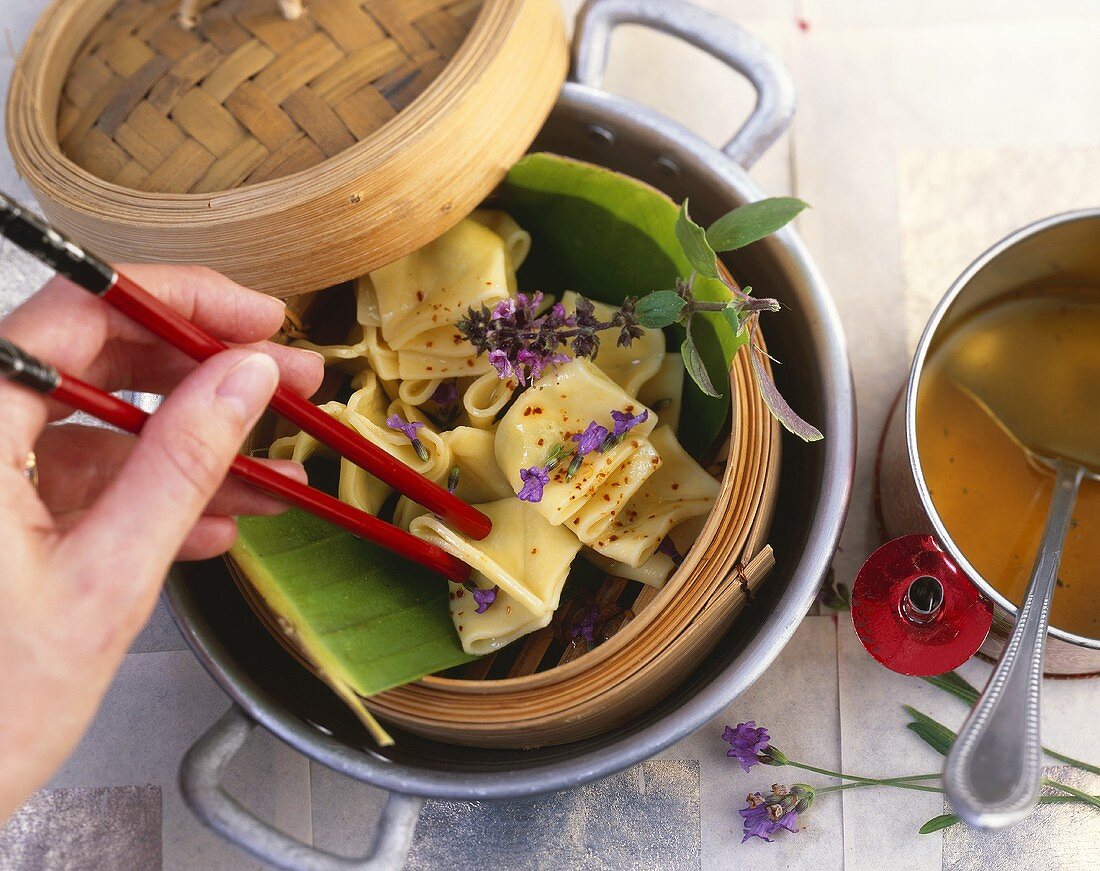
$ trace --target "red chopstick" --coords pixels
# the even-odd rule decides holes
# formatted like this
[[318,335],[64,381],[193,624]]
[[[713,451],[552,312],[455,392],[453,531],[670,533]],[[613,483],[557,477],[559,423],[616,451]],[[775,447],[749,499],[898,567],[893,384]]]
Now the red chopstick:
[[[0,194],[0,233],[86,290],[98,296],[160,338],[197,360],[204,360],[226,349],[227,345],[200,328],[104,262],[54,230],[6,196]],[[492,530],[489,518],[437,484],[429,480],[285,387],[279,385],[270,403],[274,410],[348,459],[440,517],[456,529],[475,539],[483,539]]]
[[[249,457],[238,455],[233,461],[229,473],[244,481],[406,558],[459,583],[470,578],[470,567],[442,549],[320,491],[287,477]],[[139,433],[150,416],[146,412],[114,396],[42,362],[5,339],[0,338],[0,372],[17,382],[133,434]]]

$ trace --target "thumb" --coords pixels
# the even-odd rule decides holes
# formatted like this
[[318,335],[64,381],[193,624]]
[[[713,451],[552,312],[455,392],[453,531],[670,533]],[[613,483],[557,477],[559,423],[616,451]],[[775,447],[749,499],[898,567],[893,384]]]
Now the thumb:
[[181,382],[145,425],[128,460],[82,521],[65,537],[78,554],[98,554],[96,575],[101,578],[160,579],[221,483],[244,438],[260,416],[278,383],[279,371],[274,359],[264,354],[245,350],[227,350],[208,360]]

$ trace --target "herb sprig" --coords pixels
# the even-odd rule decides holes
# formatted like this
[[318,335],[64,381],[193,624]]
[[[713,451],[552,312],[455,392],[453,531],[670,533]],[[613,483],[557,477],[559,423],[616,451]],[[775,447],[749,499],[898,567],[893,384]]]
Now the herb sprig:
[[[822,775],[837,782],[822,786],[799,783],[788,787],[774,783],[769,794],[751,793],[745,798],[746,806],[739,811],[743,821],[743,843],[754,836],[769,842],[781,828],[797,834],[799,820],[812,806],[816,797],[850,789],[880,787],[938,793],[943,793],[939,772],[884,778],[861,776],[812,765],[794,760],[772,745],[768,730],[751,720],[723,730],[722,739],[731,746],[726,755],[737,760],[743,771],[748,772],[756,765],[787,766]],[[906,727],[942,756],[946,756],[957,735],[948,727],[909,705],[903,705],[905,712],[912,718]],[[1044,776],[1041,783],[1060,794],[1040,795],[1039,804],[1079,803],[1100,809],[1100,798],[1073,786]],[[923,679],[929,683],[969,704],[977,699],[979,691],[954,671]],[[961,823],[960,818],[951,812],[933,817],[917,830],[926,835]],[[1099,767],[1043,747],[1045,754],[1081,771],[1099,773]]]
[[[677,278],[674,288],[654,291],[641,297],[628,297],[607,320],[600,320],[591,301],[579,295],[574,314],[569,314],[559,302],[540,315],[541,292],[529,298],[523,293],[494,307],[471,308],[457,326],[479,354],[486,353],[501,377],[516,377],[524,385],[538,378],[545,369],[570,359],[560,350],[567,346],[575,357],[595,357],[600,347],[600,332],[618,330],[617,345],[627,347],[642,334],[642,328],[661,329],[679,324],[685,330],[680,352],[687,372],[703,394],[719,399],[722,395],[714,386],[697,345],[693,327],[697,313],[717,313],[726,320],[737,335],[749,344],[753,371],[768,409],[786,428],[808,442],[822,439],[822,433],[799,416],[783,398],[762,361],[765,353],[758,343],[760,313],[779,311],[780,305],[775,299],[754,297],[751,286],[741,289],[723,275],[716,254],[740,249],[782,228],[808,206],[801,200],[786,197],[761,200],[732,210],[705,229],[691,219],[687,199],[680,206],[674,233],[691,268],[690,274]],[[733,297],[728,301],[711,301],[697,298],[695,288],[698,278],[720,281]]]

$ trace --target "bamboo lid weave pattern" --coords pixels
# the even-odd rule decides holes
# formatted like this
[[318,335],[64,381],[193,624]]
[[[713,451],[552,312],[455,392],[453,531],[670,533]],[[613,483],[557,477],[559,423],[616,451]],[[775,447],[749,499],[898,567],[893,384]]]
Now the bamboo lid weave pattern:
[[52,223],[98,255],[119,262],[202,263],[258,290],[288,297],[357,278],[437,238],[484,200],[531,144],[554,104],[568,67],[568,52],[558,0],[303,0],[304,14],[287,21],[277,0],[199,0],[186,8],[199,19],[190,31],[176,20],[181,0],[53,0],[32,31],[17,61],[8,98],[6,134],[13,161]]
[[274,179],[314,166],[376,132],[424,91],[460,47],[481,8],[481,0],[308,0],[305,16],[293,21],[282,18],[273,0],[209,0],[199,5],[199,25],[188,31],[175,19],[180,0],[121,0],[90,33],[73,64],[61,96],[57,119],[60,148],[69,158],[101,179],[146,192],[203,193]]

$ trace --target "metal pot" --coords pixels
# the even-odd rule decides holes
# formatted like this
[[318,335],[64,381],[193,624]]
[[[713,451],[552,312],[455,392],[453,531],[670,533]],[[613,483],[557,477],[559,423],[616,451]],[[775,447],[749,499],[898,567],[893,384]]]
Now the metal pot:
[[[917,397],[928,353],[936,338],[974,308],[1021,286],[1063,276],[1100,285],[1100,262],[1096,254],[1100,236],[1100,209],[1093,208],[1056,215],[1023,228],[997,243],[973,262],[953,284],[928,321],[916,351],[906,386],[894,407],[884,431],[876,477],[879,509],[884,532],[890,537],[912,535],[911,544],[890,543],[896,548],[934,549],[950,573],[967,578],[992,605],[992,625],[980,651],[991,657],[998,658],[1011,629],[1018,608],[976,571],[954,541],[935,508],[923,474],[916,433]],[[1100,672],[1100,641],[1053,628],[1048,631],[1044,668],[1046,674],[1077,675]],[[975,649],[959,651],[958,659],[965,660]],[[859,622],[858,607],[853,600],[853,617]]]
[[[167,584],[168,606],[197,656],[235,704],[185,756],[180,773],[183,796],[201,820],[247,851],[279,868],[314,869],[398,867],[409,846],[421,804],[426,797],[456,800],[508,799],[552,792],[604,777],[648,758],[706,723],[762,674],[791,636],[813,600],[834,553],[848,505],[855,453],[854,397],[841,326],[824,283],[794,231],[787,229],[740,252],[733,267],[783,302],[786,310],[768,326],[769,349],[785,362],[779,374],[781,388],[799,410],[826,433],[823,443],[785,445],[781,489],[772,538],[781,545],[773,574],[726,639],[681,686],[645,716],[613,733],[565,746],[526,751],[491,751],[454,747],[399,733],[395,748],[375,750],[358,723],[330,691],[295,663],[253,617],[220,561],[177,566]],[[679,199],[690,195],[695,216],[708,221],[736,206],[764,196],[744,171],[785,129],[793,112],[793,89],[785,71],[767,49],[731,23],[686,4],[667,0],[596,0],[579,15],[574,45],[574,70],[534,147],[594,162],[642,179]],[[339,858],[304,845],[255,818],[220,787],[220,774],[257,723],[328,767],[392,792],[370,856],[355,860]],[[741,129],[722,151],[646,107],[600,90],[610,32],[622,22],[638,23],[678,36],[742,72],[758,90],[757,106]]]

